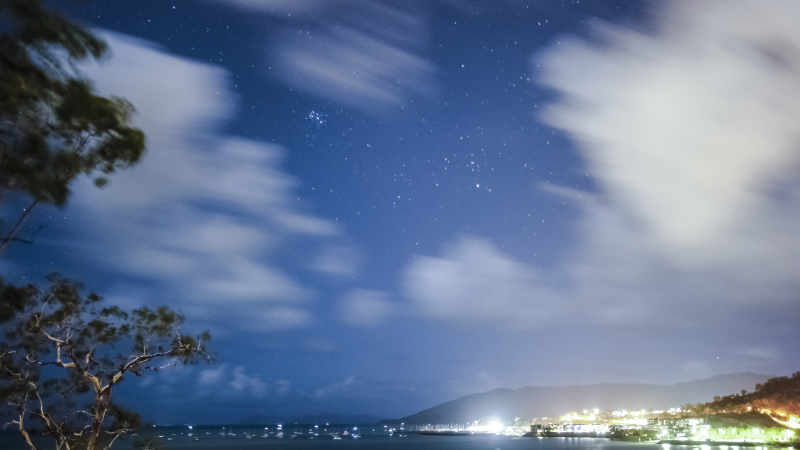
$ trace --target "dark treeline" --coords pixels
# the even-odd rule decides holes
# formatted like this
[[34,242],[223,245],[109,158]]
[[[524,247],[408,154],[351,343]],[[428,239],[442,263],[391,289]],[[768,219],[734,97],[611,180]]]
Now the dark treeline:
[[721,397],[715,397],[712,402],[685,405],[684,409],[700,414],[733,413],[743,413],[751,411],[759,411],[782,420],[787,420],[788,415],[800,416],[800,371],[789,376],[771,378],[762,384],[757,384],[753,393],[743,390],[739,393]]

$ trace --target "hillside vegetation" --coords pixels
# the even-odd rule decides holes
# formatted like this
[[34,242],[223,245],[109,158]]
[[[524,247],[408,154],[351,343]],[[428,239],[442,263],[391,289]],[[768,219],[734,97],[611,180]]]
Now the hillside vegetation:
[[686,405],[685,409],[701,414],[734,413],[759,412],[769,415],[781,421],[787,421],[796,422],[800,415],[800,371],[795,373],[790,377],[785,376],[772,378],[761,384],[756,384],[754,393],[742,389],[739,393],[721,397],[715,397],[713,401],[708,403],[699,403],[695,405]]

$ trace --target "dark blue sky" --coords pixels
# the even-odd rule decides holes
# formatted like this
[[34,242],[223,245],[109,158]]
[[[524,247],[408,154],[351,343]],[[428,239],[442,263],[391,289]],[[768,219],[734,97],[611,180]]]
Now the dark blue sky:
[[787,374],[797,370],[800,225],[797,176],[800,165],[800,34],[793,25],[800,16],[796,2],[652,4],[627,1],[583,1],[175,0],[134,0],[58,5],[105,36],[113,52],[104,61],[81,68],[103,94],[127,97],[137,108],[136,124],[148,134],[148,154],[140,166],[115,176],[106,190],[79,183],[66,209],[42,211],[29,225],[38,231],[36,246],[13,248],[4,264],[6,272],[41,276],[55,270],[82,280],[111,301],[127,307],[168,304],[185,312],[190,328],[211,330],[221,364],[181,368],[127,381],[121,398],[153,421],[234,421],[252,414],[367,413],[396,418],[460,396],[493,388],[625,381],[671,383],[736,371]]

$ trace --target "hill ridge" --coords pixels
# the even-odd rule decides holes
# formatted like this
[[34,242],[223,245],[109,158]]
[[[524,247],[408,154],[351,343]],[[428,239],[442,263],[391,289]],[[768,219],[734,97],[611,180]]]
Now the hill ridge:
[[749,371],[718,375],[702,379],[665,385],[641,383],[599,383],[588,385],[548,386],[526,386],[515,389],[499,388],[481,393],[469,394],[440,404],[411,415],[392,420],[383,421],[382,423],[431,424],[452,423],[466,423],[485,418],[493,417],[502,420],[511,420],[515,418],[552,417],[586,409],[617,410],[662,409],[711,400],[716,396],[726,395],[744,389],[753,390],[756,384],[763,383],[771,377]]

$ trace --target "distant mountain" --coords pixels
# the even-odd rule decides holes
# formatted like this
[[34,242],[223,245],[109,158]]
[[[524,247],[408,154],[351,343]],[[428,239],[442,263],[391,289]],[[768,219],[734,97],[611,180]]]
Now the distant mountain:
[[768,380],[769,376],[748,372],[722,375],[700,380],[671,385],[631,384],[608,383],[583,386],[549,387],[525,387],[517,389],[497,389],[484,393],[465,396],[403,418],[382,422],[387,423],[426,424],[467,423],[483,418],[495,417],[504,420],[511,420],[515,418],[552,417],[565,414],[571,411],[580,411],[597,408],[608,411],[619,410],[662,409],[711,400],[716,396],[726,395],[744,389],[753,390],[755,386]]
[[262,425],[279,423],[288,424],[298,424],[311,425],[318,424],[345,425],[369,425],[376,424],[385,419],[380,417],[368,415],[344,415],[329,413],[322,413],[324,414],[290,416],[290,417],[258,415],[248,417],[237,424],[240,425]]

